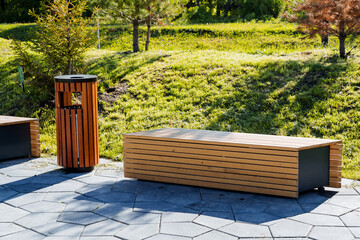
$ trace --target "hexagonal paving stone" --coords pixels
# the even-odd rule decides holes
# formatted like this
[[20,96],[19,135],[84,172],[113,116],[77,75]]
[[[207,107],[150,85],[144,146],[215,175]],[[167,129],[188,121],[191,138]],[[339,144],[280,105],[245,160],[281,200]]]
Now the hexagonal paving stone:
[[0,189],[0,202],[1,202],[17,194],[19,193],[15,191],[10,189]]
[[71,239],[75,239],[80,236],[83,231],[84,227],[84,226],[76,224],[72,224],[59,222],[54,222],[56,223],[51,223],[44,225],[38,226],[33,228],[35,231],[43,234],[47,236],[53,235],[60,236],[71,236]]
[[60,183],[61,183],[67,180],[67,179],[61,176],[37,176],[32,179],[31,183],[39,184],[43,184],[54,185]]
[[167,202],[168,202],[183,206],[196,202],[201,201],[201,199],[200,192],[184,192],[186,193],[178,192],[180,193],[175,193],[165,200]]
[[211,239],[216,240],[214,239],[223,240],[237,240],[238,238],[234,236],[221,232],[214,230],[209,232],[208,232],[201,235],[197,237],[193,238],[193,240],[209,240]]
[[167,191],[168,190],[160,189],[153,189],[155,190],[150,190],[138,193],[136,199],[136,201],[163,201],[172,195],[174,194]]
[[348,213],[340,217],[343,222],[344,222],[346,226],[351,227],[360,227],[360,212],[356,211],[355,211]]
[[81,188],[76,190],[77,193],[83,194],[87,196],[95,196],[97,195],[110,193],[112,190],[112,185],[87,185]]
[[77,190],[87,185],[78,181],[72,180],[66,180],[66,181],[59,183],[55,184],[51,187],[49,191],[52,192],[72,192]]
[[309,237],[316,239],[336,240],[340,240],[338,239],[345,240],[350,240],[354,239],[354,237],[349,230],[345,227],[323,227],[315,226],[312,230],[309,235]]
[[11,199],[5,201],[5,202],[14,206],[20,206],[31,203],[40,201],[44,198],[45,194],[46,193],[21,193],[17,195],[12,197]]
[[96,201],[98,200],[93,199],[92,201],[90,200],[76,200],[69,202],[63,211],[93,211],[100,207],[101,206],[105,204],[102,202]]
[[306,237],[309,233],[312,227],[311,225],[285,219],[283,219],[278,221],[274,224],[270,226],[270,229],[274,237],[291,237],[295,238],[296,237]]
[[27,228],[31,228],[37,226],[42,225],[53,222],[56,222],[58,217],[59,217],[60,213],[32,213],[28,215],[15,221],[15,223],[16,223]]
[[0,237],[3,236],[18,232],[20,231],[24,231],[25,229],[19,226],[12,223],[0,223]]
[[318,214],[308,213],[304,213],[306,214],[302,214],[289,218],[300,222],[301,222],[313,225],[322,226],[344,226],[344,225],[341,220],[337,217],[333,216]]
[[235,215],[236,221],[246,223],[257,224],[270,225],[274,223],[274,221],[281,219],[281,218],[276,216],[265,213],[239,213],[235,212]]
[[2,237],[1,239],[4,240],[21,240],[26,239],[37,240],[44,239],[45,236],[35,232],[31,230],[26,230],[24,231],[16,232],[16,233]]
[[258,194],[253,197],[254,198],[248,199],[251,201],[262,202],[268,204],[293,204],[297,202],[296,199],[283,197],[272,196],[266,195],[262,195]]
[[27,184],[32,181],[32,178],[26,177],[11,177],[3,175],[0,175],[0,181],[2,185],[7,185],[5,186],[11,187],[13,186]]
[[77,224],[86,225],[101,221],[105,220],[106,218],[103,217],[98,215],[91,212],[63,212],[60,216],[58,220],[60,222],[70,223]]
[[132,208],[134,204],[134,203],[130,202],[132,203],[107,203],[103,205],[94,211],[96,213],[102,216],[104,216],[110,218],[114,217],[116,215],[120,214],[124,214],[132,212]]
[[89,184],[93,184],[100,185],[98,184],[105,185],[113,185],[115,183],[116,179],[116,178],[105,177],[99,176],[85,176],[87,177],[78,178],[77,180],[84,183]]
[[130,213],[115,215],[112,219],[125,223],[130,224],[150,224],[154,223],[159,224],[160,222],[160,214],[149,213],[135,212],[128,212]]
[[51,187],[52,186],[47,184],[43,184],[27,183],[29,184],[16,185],[12,185],[11,187],[12,189],[21,193],[40,192],[44,192],[44,193],[48,192]]
[[144,239],[148,237],[152,236],[158,233],[159,233],[159,225],[157,224],[145,224],[141,225],[132,225],[128,226],[121,230],[116,234],[114,235],[120,238],[125,239],[137,240]]
[[190,222],[194,220],[199,214],[200,212],[193,213],[189,212],[173,212],[169,211],[171,212],[166,212],[162,213],[162,217],[161,220],[163,223],[168,222]]
[[46,194],[43,200],[52,202],[67,203],[73,201],[74,199],[78,199],[81,195],[73,192],[50,192]]
[[233,211],[236,212],[241,213],[239,212],[248,213],[252,213],[261,212],[265,210],[269,205],[269,204],[257,201],[247,200],[243,200],[245,201],[240,201],[235,203],[231,203]]
[[134,211],[145,212],[159,213],[173,210],[179,207],[179,206],[172,203],[157,201],[149,201],[139,202],[137,201],[135,202]]
[[12,222],[29,214],[31,214],[28,212],[15,207],[13,207],[3,203],[0,203],[0,222]]
[[83,236],[95,235],[99,236],[114,235],[122,229],[128,225],[121,223],[109,219],[104,221],[103,221],[86,226],[82,235]]
[[44,201],[40,201],[38,202],[32,203],[25,205],[21,206],[21,208],[31,212],[60,212],[65,208],[66,204],[62,203],[52,202]]
[[356,209],[360,207],[360,196],[352,196],[342,195],[340,196],[335,196],[331,198],[328,202],[329,203],[340,206],[348,208],[354,210],[352,209]]
[[7,170],[6,175],[14,177],[32,177],[40,174],[40,171],[34,170],[27,170],[21,169],[17,169],[15,170],[8,171]]
[[146,238],[146,240],[191,240],[191,238],[186,237],[178,236],[163,234],[157,234],[149,238]]
[[255,195],[256,194],[237,192],[205,192],[201,194],[202,198],[202,200],[206,201],[225,202],[238,202],[250,199],[252,199]]
[[187,207],[195,210],[206,211],[218,211],[222,212],[226,211],[228,212],[232,212],[230,203],[219,202],[203,201],[198,201],[200,202],[193,203],[186,206]]
[[343,207],[325,203],[320,205],[316,204],[301,204],[301,206],[305,211],[313,213],[322,214],[326,215],[339,216],[351,211],[352,210],[344,207]]
[[329,198],[325,196],[320,195],[318,191],[309,191],[311,192],[300,193],[299,198],[297,199],[299,203],[312,203],[321,204],[326,202]]
[[131,202],[135,201],[136,195],[135,193],[121,193],[116,191],[112,191],[104,194],[101,194],[93,196],[93,198],[95,198],[101,201],[109,203],[129,202]]
[[202,226],[198,225],[194,223],[189,223],[183,222],[185,223],[162,223],[161,226],[160,233],[183,236],[188,237],[195,237],[206,232],[211,230],[212,229]]
[[350,227],[348,228],[356,238],[360,238],[360,227]]
[[234,218],[232,213],[230,212],[204,212],[196,218],[193,222],[212,228],[216,229],[234,222]]
[[266,226],[262,226],[250,224],[240,223],[236,222],[218,229],[219,231],[223,232],[242,238],[247,238],[245,237],[252,238],[258,238],[271,237],[270,229]]
[[297,204],[271,204],[264,212],[275,216],[284,217],[289,217],[298,215],[304,213],[304,212],[301,207]]

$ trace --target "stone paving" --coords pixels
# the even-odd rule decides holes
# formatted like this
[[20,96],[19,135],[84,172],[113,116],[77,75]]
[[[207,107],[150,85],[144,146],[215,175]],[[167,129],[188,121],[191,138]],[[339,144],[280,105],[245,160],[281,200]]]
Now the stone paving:
[[141,181],[124,178],[121,164],[104,160],[90,173],[67,173],[57,166],[55,159],[40,158],[31,160],[21,159],[0,162],[0,239],[27,239],[31,240],[42,239],[80,239],[89,240],[102,239],[107,240],[114,239],[183,240],[286,239],[321,239],[332,240],[360,239],[360,183],[344,179],[342,189],[326,188],[325,192],[315,191],[304,193],[297,199],[284,198],[238,192],[224,191],[178,185]]

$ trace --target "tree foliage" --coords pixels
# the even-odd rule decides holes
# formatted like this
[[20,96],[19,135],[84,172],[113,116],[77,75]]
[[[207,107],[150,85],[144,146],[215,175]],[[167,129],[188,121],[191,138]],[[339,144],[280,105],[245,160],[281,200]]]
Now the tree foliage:
[[56,75],[79,73],[83,71],[84,64],[83,55],[87,49],[95,44],[96,38],[96,29],[90,24],[95,22],[92,18],[86,19],[81,17],[86,9],[86,0],[55,0],[47,3],[48,5],[43,4],[44,14],[37,14],[32,11],[30,13],[36,20],[37,27],[33,33],[34,38],[28,42],[24,43],[13,40],[13,49],[25,71],[28,77],[36,84],[40,86],[52,87],[53,83],[53,77]]
[[312,37],[319,33],[322,37],[327,34],[335,36],[339,39],[339,49],[341,58],[345,58],[349,55],[351,51],[346,53],[345,46],[345,40],[352,35],[357,35],[360,29],[360,0],[307,0],[300,4],[295,11],[298,15],[293,15],[291,19],[300,24],[299,29],[308,33]]

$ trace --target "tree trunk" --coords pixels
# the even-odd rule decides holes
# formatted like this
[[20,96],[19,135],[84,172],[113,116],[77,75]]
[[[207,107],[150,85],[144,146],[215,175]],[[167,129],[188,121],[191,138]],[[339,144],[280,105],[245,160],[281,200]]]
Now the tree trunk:
[[321,42],[324,47],[327,47],[328,45],[329,40],[329,36],[326,32],[326,34],[321,34]]
[[224,16],[225,18],[228,17],[228,14],[230,10],[231,4],[231,0],[227,0],[226,4],[225,5]]
[[199,0],[196,0],[196,6],[198,6],[199,8],[200,4]]
[[347,38],[343,37],[339,37],[340,49],[340,57],[344,59],[346,58],[345,45],[345,39]]
[[133,19],[133,52],[139,52],[139,21],[137,17],[134,21]]
[[145,51],[148,51],[150,42],[151,34],[151,18],[150,14],[147,18],[147,23],[146,21],[147,27],[147,35],[145,47]]

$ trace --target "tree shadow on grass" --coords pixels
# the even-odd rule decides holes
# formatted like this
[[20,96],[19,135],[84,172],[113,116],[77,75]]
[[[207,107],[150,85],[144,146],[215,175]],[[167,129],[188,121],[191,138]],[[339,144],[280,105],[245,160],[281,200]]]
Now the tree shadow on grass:
[[13,28],[0,31],[0,37],[6,39],[11,39],[21,41],[28,41],[32,39],[33,39],[34,35],[31,33],[36,27],[36,25],[34,24],[32,25],[21,25],[14,27]]
[[[297,135],[301,130],[304,125],[309,124],[307,118],[309,111],[313,110],[314,106],[319,103],[328,99],[334,91],[338,91],[341,87],[337,79],[347,72],[348,65],[336,63],[331,63],[308,61],[304,62],[290,61],[284,61],[269,63],[258,68],[258,78],[252,78],[250,77],[245,80],[240,79],[234,82],[235,90],[227,98],[217,100],[219,101],[209,108],[208,113],[217,108],[224,108],[224,113],[214,121],[209,124],[207,129],[212,130],[270,134],[280,134],[279,130],[282,129],[281,134],[292,135]],[[315,132],[311,132],[317,137],[322,137]]]

